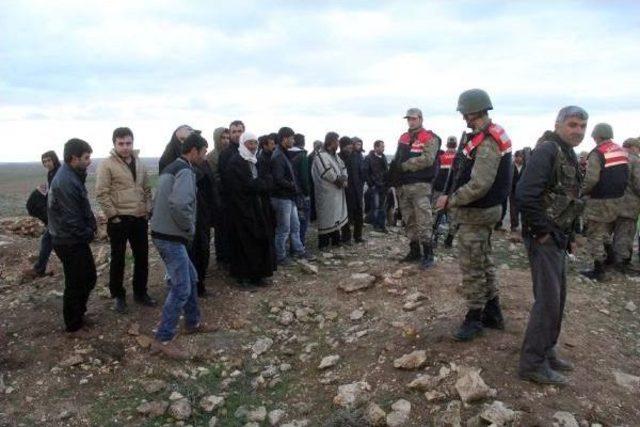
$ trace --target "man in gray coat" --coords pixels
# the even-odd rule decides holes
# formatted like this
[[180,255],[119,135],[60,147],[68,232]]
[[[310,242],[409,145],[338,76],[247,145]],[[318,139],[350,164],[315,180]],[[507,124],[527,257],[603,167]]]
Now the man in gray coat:
[[206,160],[207,142],[199,133],[193,133],[183,141],[181,148],[182,155],[164,169],[159,178],[151,223],[151,234],[155,245],[165,265],[169,289],[162,312],[162,317],[156,333],[156,339],[151,347],[153,351],[162,353],[168,357],[176,359],[187,359],[190,355],[173,341],[180,316],[184,310],[186,333],[210,332],[215,329],[202,322],[198,305],[197,294],[198,275],[188,255],[187,246],[192,243],[195,232],[196,208],[196,179],[192,165],[201,163]]

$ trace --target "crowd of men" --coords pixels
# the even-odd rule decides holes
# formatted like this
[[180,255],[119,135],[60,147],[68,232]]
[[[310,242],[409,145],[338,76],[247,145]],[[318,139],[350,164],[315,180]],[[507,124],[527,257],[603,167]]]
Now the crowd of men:
[[[133,301],[152,308],[158,304],[148,295],[148,233],[165,265],[168,290],[152,349],[173,358],[186,358],[189,354],[174,341],[180,316],[184,314],[186,333],[212,332],[216,328],[201,319],[198,297],[207,298],[205,279],[210,256],[212,227],[216,261],[242,288],[252,291],[271,284],[274,270],[291,266],[293,259],[314,260],[306,234],[312,221],[316,223],[319,249],[364,243],[363,222],[367,221],[380,234],[400,218],[410,245],[402,262],[419,262],[426,276],[435,265],[438,237],[448,228],[443,244],[450,247],[455,235],[467,314],[453,337],[460,341],[471,341],[487,328],[504,330],[496,268],[492,258],[491,238],[509,210],[512,233],[520,227],[532,269],[534,301],[522,348],[519,370],[521,378],[541,383],[564,384],[567,380],[559,371],[569,371],[574,367],[555,353],[566,297],[566,255],[575,250],[575,233],[585,233],[594,267],[582,274],[601,281],[610,267],[629,273],[640,203],[640,139],[628,139],[622,148],[613,141],[613,129],[606,123],[596,125],[592,134],[597,147],[579,160],[573,149],[584,139],[588,115],[581,107],[569,106],[559,110],[553,131],[546,131],[534,147],[512,153],[512,143],[505,130],[488,116],[493,107],[487,92],[473,88],[460,94],[457,109],[470,131],[463,133],[459,144],[455,136],[448,137],[444,148],[437,133],[424,127],[422,111],[413,107],[404,115],[409,129],[400,136],[392,162],[388,162],[383,141],[378,140],[365,158],[361,139],[328,132],[323,141],[314,141],[311,154],[305,148],[305,137],[289,127],[258,137],[237,120],[213,133],[213,151],[200,132],[185,124],[175,129],[159,162],[159,177],[153,197],[148,172],[135,149],[133,132],[125,127],[113,130],[113,151],[97,168],[96,199],[106,221],[111,248],[109,287],[118,314],[127,311],[126,292],[123,282],[127,241],[134,257]],[[97,229],[84,181],[93,148],[85,141],[71,138],[64,146],[64,162],[61,166],[54,152],[43,153],[42,160],[48,171],[49,188],[38,189],[46,198],[46,230],[42,237],[40,255],[30,274],[44,275],[51,247],[63,263],[65,281],[63,312],[67,332],[83,335],[87,300],[97,278],[90,243]]]

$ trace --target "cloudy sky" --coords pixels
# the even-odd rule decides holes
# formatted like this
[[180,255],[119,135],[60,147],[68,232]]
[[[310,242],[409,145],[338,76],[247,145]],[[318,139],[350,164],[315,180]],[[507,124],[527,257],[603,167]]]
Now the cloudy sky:
[[[175,128],[184,122],[202,130],[209,140],[214,128],[227,125],[232,119],[242,119],[250,130],[261,135],[287,125],[306,135],[308,143],[330,131],[363,138],[368,148],[376,138],[385,140],[388,152],[393,152],[399,134],[405,130],[404,113],[409,106],[422,108],[426,126],[443,137],[461,134],[465,126],[455,108],[459,92],[477,86],[489,91],[494,103],[493,119],[507,130],[517,148],[533,144],[542,131],[552,126],[556,111],[566,104],[579,104],[591,112],[590,127],[603,120],[612,124],[618,141],[640,134],[640,1],[344,1],[340,2],[266,1],[58,1],[0,0],[0,132],[3,151],[0,161],[37,161],[41,153],[52,148],[61,153],[64,142],[73,136],[85,139],[94,146],[94,156],[103,157],[111,147],[111,131],[120,125],[132,127],[142,156],[159,156]],[[589,149],[594,145],[589,137],[580,148]]]

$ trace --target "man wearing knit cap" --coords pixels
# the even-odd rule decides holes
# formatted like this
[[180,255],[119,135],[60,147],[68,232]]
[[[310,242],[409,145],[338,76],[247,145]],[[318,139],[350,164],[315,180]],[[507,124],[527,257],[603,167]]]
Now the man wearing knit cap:
[[613,247],[615,255],[615,268],[622,273],[629,273],[638,216],[640,212],[640,139],[629,138],[623,143],[623,147],[629,155],[629,181],[622,200],[618,207],[618,216],[615,222],[613,238]]
[[584,214],[587,230],[586,234],[588,251],[593,260],[593,269],[580,272],[585,276],[593,280],[603,280],[605,275],[605,264],[614,264],[614,257],[612,243],[612,234],[618,214],[618,210],[626,189],[629,178],[628,153],[612,141],[613,135],[612,127],[605,123],[599,123],[593,129],[592,136],[597,145],[588,155],[586,172],[582,188],[582,194],[588,197]]

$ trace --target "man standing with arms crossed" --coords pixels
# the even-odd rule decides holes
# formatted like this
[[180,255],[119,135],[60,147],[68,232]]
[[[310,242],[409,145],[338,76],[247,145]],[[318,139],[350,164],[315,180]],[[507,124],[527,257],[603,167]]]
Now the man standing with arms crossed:
[[543,384],[564,385],[568,380],[557,371],[572,371],[573,366],[557,356],[555,348],[560,332],[566,297],[567,250],[573,243],[575,228],[584,204],[580,199],[581,176],[579,161],[573,149],[583,141],[588,119],[587,111],[577,106],[568,106],[561,109],[557,116],[554,132],[547,132],[532,154],[516,189],[516,200],[522,216],[524,242],[528,253],[532,276],[534,300],[520,355],[519,376],[523,379]]
[[115,311],[121,314],[126,311],[126,293],[123,283],[125,264],[125,254],[128,240],[134,259],[133,291],[135,303],[152,308],[157,303],[147,294],[148,264],[148,218],[151,210],[152,196],[146,167],[138,156],[140,150],[134,150],[134,137],[132,131],[126,127],[115,128],[112,138],[113,147],[108,158],[102,161],[97,169],[96,188],[96,198],[102,211],[107,218],[107,231],[110,240],[111,254],[109,285],[111,296],[115,301],[114,306]]
[[456,160],[456,168],[449,183],[452,193],[445,189],[445,193],[451,196],[441,196],[437,203],[438,209],[456,208],[456,221],[458,225],[459,252],[458,256],[463,279],[462,290],[467,303],[468,311],[464,321],[453,337],[460,341],[469,341],[483,332],[483,328],[504,329],[504,322],[499,301],[498,280],[492,258],[491,236],[493,227],[500,218],[503,202],[508,196],[511,183],[511,141],[503,128],[492,122],[488,115],[488,111],[494,108],[487,93],[480,89],[472,89],[464,92],[459,97],[457,109],[462,115],[472,133],[464,135],[463,148],[457,155],[462,157]]

